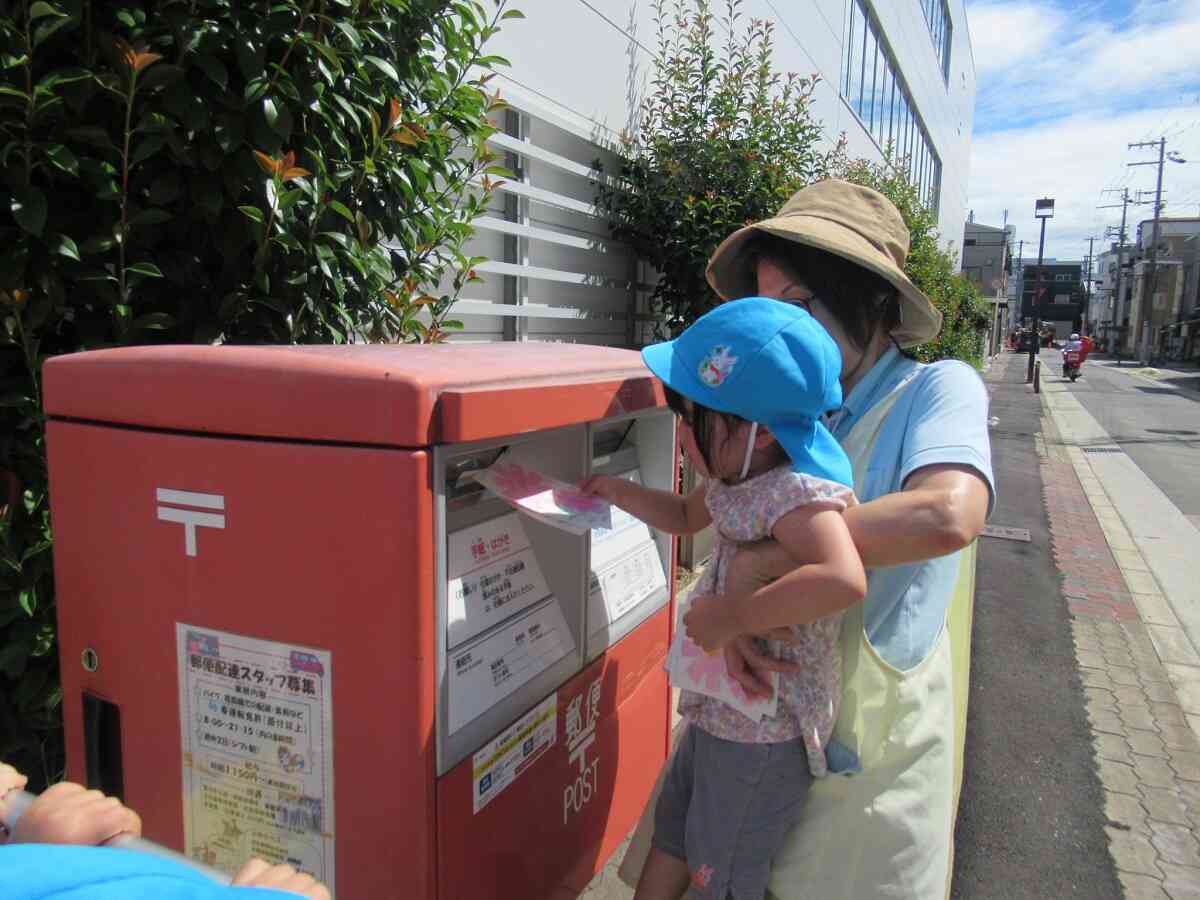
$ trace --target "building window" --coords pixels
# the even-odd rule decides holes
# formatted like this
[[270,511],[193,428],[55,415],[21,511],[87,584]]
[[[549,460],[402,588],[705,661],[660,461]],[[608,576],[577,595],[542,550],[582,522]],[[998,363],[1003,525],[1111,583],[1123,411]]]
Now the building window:
[[944,81],[948,83],[952,27],[949,9],[946,0],[921,0],[923,11],[925,16],[934,50],[940,64]]
[[[936,212],[940,197],[941,163],[913,102],[909,91],[879,26],[864,0],[853,0],[850,6],[849,38],[845,55],[845,72],[841,82],[841,95],[859,118],[863,126],[895,164],[903,167],[911,182],[918,187],[922,200],[927,207]],[[944,15],[944,38],[948,42],[948,15]],[[928,4],[935,1],[945,14],[944,0],[923,0]]]

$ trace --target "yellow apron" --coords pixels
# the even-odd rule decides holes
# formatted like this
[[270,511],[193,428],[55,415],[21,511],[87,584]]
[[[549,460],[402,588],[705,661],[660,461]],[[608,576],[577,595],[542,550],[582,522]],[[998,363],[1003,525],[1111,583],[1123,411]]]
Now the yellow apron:
[[[905,672],[886,663],[869,643],[864,630],[862,603],[847,611],[843,623],[843,688],[834,738],[858,754],[863,771],[849,776],[833,775],[815,780],[801,818],[773,862],[770,891],[777,900],[871,900],[875,898],[927,900],[948,895],[953,853],[952,842],[962,762],[975,545],[960,554],[959,574],[948,620],[925,659]],[[861,496],[872,453],[885,419],[911,380],[911,375],[857,422],[842,444],[853,465],[856,492]],[[621,878],[635,885],[652,836],[656,788],[621,867]]]
[[[770,889],[778,899],[865,900],[872,897],[923,900],[946,895],[949,881],[956,799],[956,750],[960,725],[956,713],[950,629],[944,627],[924,660],[903,672],[886,663],[869,643],[863,627],[863,604],[859,604],[844,615],[842,638],[844,657],[842,703],[833,737],[858,754],[863,771],[847,777],[831,776],[814,783],[801,819],[774,860]],[[875,443],[888,414],[907,386],[906,381],[875,405],[853,428],[842,444],[853,465],[856,491],[861,495]]]

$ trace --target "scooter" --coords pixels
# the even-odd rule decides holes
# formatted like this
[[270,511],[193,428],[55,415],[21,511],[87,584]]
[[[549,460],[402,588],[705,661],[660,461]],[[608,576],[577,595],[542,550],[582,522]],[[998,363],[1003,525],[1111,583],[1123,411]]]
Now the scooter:
[[1082,351],[1075,349],[1065,349],[1062,351],[1063,359],[1063,376],[1074,382],[1080,375],[1082,363]]

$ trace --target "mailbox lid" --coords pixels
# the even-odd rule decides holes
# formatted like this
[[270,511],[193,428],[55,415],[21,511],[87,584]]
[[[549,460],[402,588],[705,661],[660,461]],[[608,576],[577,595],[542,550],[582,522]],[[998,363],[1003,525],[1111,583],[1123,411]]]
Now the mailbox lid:
[[659,405],[663,394],[635,351],[585,345],[498,342],[425,345],[259,346],[158,346],[111,349],[62,356],[49,360],[44,368],[46,411],[51,416],[145,427],[229,435],[409,447],[474,440],[567,425]]

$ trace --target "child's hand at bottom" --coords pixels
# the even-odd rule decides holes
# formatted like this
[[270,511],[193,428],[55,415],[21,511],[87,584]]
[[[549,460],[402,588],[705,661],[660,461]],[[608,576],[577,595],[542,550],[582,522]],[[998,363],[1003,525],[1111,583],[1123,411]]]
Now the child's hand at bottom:
[[734,613],[734,606],[727,598],[719,595],[702,595],[691,599],[687,613],[682,618],[688,638],[708,653],[715,653],[721,649],[723,645],[741,633],[742,629]]
[[121,835],[141,836],[141,818],[115,797],[108,797],[99,791],[87,789],[75,783],[61,782],[50,787],[31,802],[14,827],[8,842],[86,845],[102,845]]
[[597,496],[610,503],[619,505],[617,499],[622,487],[631,483],[623,479],[606,475],[593,475],[582,482],[577,486],[583,494]]
[[236,886],[259,887],[291,892],[313,900],[331,900],[331,895],[327,888],[312,876],[298,872],[289,865],[272,865],[258,858],[251,858],[239,870],[231,883]]

